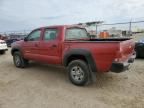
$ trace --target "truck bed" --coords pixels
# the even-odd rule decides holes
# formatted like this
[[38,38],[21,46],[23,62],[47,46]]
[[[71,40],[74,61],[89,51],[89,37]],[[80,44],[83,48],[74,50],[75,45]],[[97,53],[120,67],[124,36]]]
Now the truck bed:
[[110,39],[111,38],[107,39],[87,39],[71,40],[67,40],[65,41],[65,45],[68,46],[69,49],[85,49],[90,50],[92,54],[96,64],[99,72],[106,72],[110,69],[111,65],[111,64],[115,59],[116,58],[120,58],[120,62],[125,62],[130,57],[133,52],[134,48],[134,42],[130,39],[132,38],[116,38]]
[[80,39],[74,40],[76,39],[66,40],[67,41],[73,41],[86,42],[90,42],[88,41],[95,42],[121,42],[132,39],[133,38],[111,38],[103,39],[97,38],[93,38],[91,39]]
[[88,41],[107,41],[105,42],[110,41],[124,41],[132,39],[130,38],[111,38],[103,39],[97,38],[95,39],[91,39]]

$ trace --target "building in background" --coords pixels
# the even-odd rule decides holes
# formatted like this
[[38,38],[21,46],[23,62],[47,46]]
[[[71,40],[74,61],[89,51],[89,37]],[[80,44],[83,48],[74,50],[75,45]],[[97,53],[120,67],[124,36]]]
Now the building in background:
[[15,33],[12,33],[7,36],[9,40],[10,39],[17,39],[21,40],[25,38],[24,37],[28,36],[25,34],[23,34],[19,33],[20,34]]
[[3,35],[0,34],[0,39],[2,40],[6,40],[7,38],[7,36]]

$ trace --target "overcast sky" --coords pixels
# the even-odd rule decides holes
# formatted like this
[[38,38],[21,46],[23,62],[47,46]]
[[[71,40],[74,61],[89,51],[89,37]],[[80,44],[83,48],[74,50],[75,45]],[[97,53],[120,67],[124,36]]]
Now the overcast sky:
[[73,24],[81,22],[92,21],[98,20],[99,21],[105,21],[105,23],[109,23],[118,22],[124,21],[123,22],[131,20],[136,20],[134,19],[140,20],[144,19],[143,15],[144,7],[144,1],[142,0],[0,0],[0,32],[11,31],[24,30],[32,29],[41,26],[45,26],[52,25],[57,24],[55,25],[64,24]]

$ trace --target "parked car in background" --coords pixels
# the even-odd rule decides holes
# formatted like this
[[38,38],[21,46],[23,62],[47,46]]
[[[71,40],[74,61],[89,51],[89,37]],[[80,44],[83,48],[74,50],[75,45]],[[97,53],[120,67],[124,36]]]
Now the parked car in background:
[[137,58],[144,58],[144,39],[139,40],[137,43],[136,41],[135,48]]
[[4,40],[0,40],[0,54],[4,54],[6,50],[8,50],[6,42]]
[[6,42],[8,47],[11,47],[11,44],[14,42],[18,41],[18,39],[7,39]]

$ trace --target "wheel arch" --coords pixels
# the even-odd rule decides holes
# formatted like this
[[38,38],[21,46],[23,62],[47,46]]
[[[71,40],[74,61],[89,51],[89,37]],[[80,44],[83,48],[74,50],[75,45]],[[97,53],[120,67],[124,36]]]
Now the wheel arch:
[[16,53],[17,51],[21,52],[20,48],[12,48],[11,53],[12,57],[15,51]]
[[66,68],[67,67],[69,63],[73,60],[75,60],[79,59],[85,61],[88,65],[92,72],[96,72],[97,71],[96,64],[92,56],[91,52],[85,49],[73,49],[69,51],[64,55],[63,64]]

